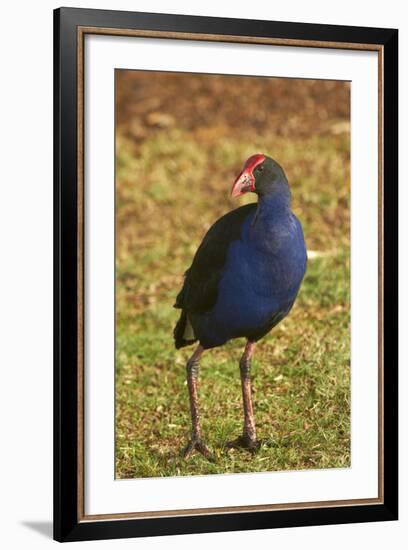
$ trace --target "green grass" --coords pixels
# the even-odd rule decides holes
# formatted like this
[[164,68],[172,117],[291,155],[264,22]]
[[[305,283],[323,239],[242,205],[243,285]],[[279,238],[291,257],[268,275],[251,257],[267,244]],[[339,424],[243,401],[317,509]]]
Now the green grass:
[[[117,215],[116,434],[116,477],[122,478],[345,467],[350,466],[350,388],[349,265],[349,133],[327,133],[299,140],[276,136],[238,136],[198,133],[181,128],[166,128],[150,134],[138,145],[120,132],[117,138]],[[188,394],[185,379],[185,364],[192,348],[175,351],[172,340],[172,329],[180,313],[171,306],[182,283],[182,276],[206,230],[221,214],[255,197],[233,201],[228,196],[234,175],[248,156],[258,149],[269,153],[283,165],[291,183],[294,210],[302,222],[308,249],[314,251],[297,301],[289,316],[258,344],[253,364],[253,394],[258,434],[263,444],[255,457],[242,450],[226,450],[225,443],[240,434],[243,420],[238,362],[244,345],[244,340],[237,340],[205,354],[201,366],[199,387],[203,433],[217,460],[212,464],[198,454],[186,461],[179,455],[190,434]]]

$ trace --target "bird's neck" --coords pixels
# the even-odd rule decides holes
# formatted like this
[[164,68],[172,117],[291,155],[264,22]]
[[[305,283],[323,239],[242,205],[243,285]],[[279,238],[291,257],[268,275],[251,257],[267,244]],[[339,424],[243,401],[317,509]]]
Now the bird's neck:
[[274,189],[274,193],[260,195],[258,201],[257,209],[251,225],[250,234],[250,238],[255,243],[257,248],[271,252],[276,252],[275,248],[279,248],[282,243],[282,234],[288,233],[288,229],[291,225],[291,201],[289,187],[286,185]]
[[280,214],[290,213],[291,203],[291,194],[287,182],[282,181],[274,186],[271,192],[259,195],[257,211],[257,215],[262,217],[265,216],[268,218],[272,216],[275,217]]

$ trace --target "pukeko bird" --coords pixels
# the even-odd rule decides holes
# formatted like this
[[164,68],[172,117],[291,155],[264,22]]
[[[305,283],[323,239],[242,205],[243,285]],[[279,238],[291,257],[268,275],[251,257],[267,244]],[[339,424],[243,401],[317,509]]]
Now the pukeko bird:
[[240,363],[244,416],[243,434],[230,444],[242,446],[254,453],[258,446],[252,401],[250,370],[255,343],[263,337],[287,315],[293,306],[306,270],[307,257],[305,243],[301,224],[291,210],[291,196],[287,178],[281,166],[271,158],[263,154],[255,154],[247,160],[242,171],[233,184],[231,195],[237,197],[250,191],[258,194],[258,202],[239,207],[223,216],[211,226],[200,245],[189,268],[185,273],[183,286],[176,299],[175,307],[182,310],[174,331],[175,347],[180,348],[198,341],[198,346],[187,363],[187,377],[192,423],[192,436],[183,454],[187,458],[195,449],[210,459],[212,455],[202,437],[198,401],[197,382],[200,360],[204,350],[221,346],[231,339],[245,337],[247,341]]

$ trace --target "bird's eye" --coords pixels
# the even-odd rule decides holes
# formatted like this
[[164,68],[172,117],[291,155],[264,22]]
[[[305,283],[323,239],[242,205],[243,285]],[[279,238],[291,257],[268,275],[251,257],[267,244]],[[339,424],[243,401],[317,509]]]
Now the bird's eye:
[[261,165],[257,167],[257,171],[259,172],[263,172],[264,168],[263,169],[263,165]]

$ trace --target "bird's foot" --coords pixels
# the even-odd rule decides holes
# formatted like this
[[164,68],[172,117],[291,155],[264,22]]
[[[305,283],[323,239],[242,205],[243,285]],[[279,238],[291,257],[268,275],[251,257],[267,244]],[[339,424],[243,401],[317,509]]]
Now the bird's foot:
[[214,456],[213,454],[205,443],[201,438],[202,437],[193,436],[189,441],[187,445],[183,451],[183,456],[186,460],[192,455],[195,450],[202,454],[206,458],[211,462],[214,462]]
[[243,448],[254,454],[257,452],[260,446],[260,442],[255,438],[252,437],[248,434],[244,433],[244,434],[235,439],[231,441],[227,442],[227,448],[231,449],[232,448]]

